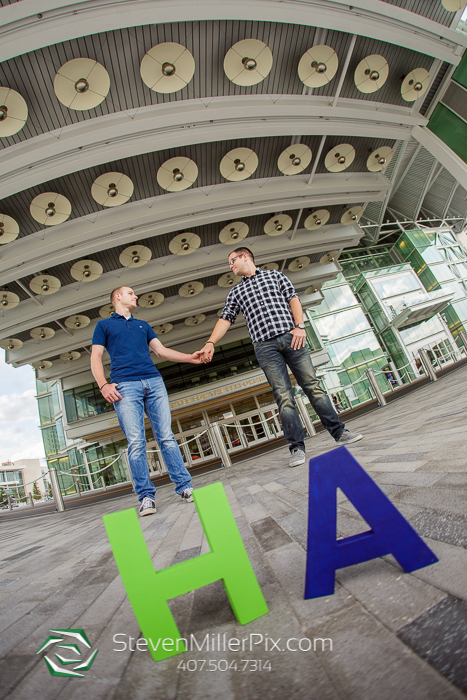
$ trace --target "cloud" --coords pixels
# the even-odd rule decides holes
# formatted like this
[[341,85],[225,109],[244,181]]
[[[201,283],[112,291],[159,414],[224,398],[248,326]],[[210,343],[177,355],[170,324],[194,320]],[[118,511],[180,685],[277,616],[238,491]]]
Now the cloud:
[[0,385],[3,392],[0,396],[0,462],[13,461],[21,459],[27,459],[44,458],[44,451],[41,433],[39,426],[39,416],[37,402],[35,398],[34,373],[29,366],[16,369],[0,361]]

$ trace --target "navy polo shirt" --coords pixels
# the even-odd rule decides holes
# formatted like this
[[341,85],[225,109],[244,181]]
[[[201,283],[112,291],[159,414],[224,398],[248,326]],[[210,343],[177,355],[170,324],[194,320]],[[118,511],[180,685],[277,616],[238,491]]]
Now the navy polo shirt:
[[93,334],[92,344],[104,346],[108,351],[111,361],[111,383],[144,379],[160,375],[150,356],[149,342],[157,336],[149,324],[132,316],[128,319],[121,315],[114,313],[110,318],[98,321]]

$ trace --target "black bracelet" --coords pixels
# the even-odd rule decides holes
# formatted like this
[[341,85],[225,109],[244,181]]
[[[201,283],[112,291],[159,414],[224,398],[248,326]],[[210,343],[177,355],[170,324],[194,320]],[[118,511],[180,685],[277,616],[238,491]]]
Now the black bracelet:
[[215,345],[213,341],[206,341],[206,344],[210,343],[214,345],[212,346],[215,347]]
[[100,388],[99,386],[99,390],[101,391],[103,387],[104,386],[108,384],[106,381]]

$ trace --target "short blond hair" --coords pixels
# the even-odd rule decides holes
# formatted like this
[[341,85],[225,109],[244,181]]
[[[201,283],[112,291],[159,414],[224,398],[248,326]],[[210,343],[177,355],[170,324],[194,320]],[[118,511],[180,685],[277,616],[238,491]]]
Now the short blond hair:
[[113,289],[110,295],[110,301],[113,306],[115,306],[115,296],[117,293],[121,293],[121,290],[125,288],[130,288],[126,286],[128,285],[123,285]]

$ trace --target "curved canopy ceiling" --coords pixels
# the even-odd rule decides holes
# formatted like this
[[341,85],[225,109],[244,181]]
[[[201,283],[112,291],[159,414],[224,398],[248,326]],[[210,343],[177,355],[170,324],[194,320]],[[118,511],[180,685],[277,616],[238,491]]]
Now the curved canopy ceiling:
[[[439,0],[359,0],[351,7],[343,2],[252,0],[245,2],[170,3],[159,0],[74,1],[58,0],[0,1],[0,141],[3,149],[0,179],[0,242],[0,282],[10,295],[0,310],[0,338],[16,337],[24,346],[7,351],[7,360],[17,365],[42,359],[64,364],[59,354],[88,347],[95,323],[112,287],[129,283],[137,293],[161,292],[165,299],[155,309],[139,311],[153,324],[172,323],[171,345],[194,335],[184,319],[203,312],[212,322],[228,291],[217,283],[227,270],[226,259],[236,242],[222,243],[218,235],[233,222],[244,222],[249,230],[244,242],[257,254],[259,264],[274,263],[302,288],[339,268],[318,262],[328,250],[374,244],[395,218],[414,220],[421,215],[463,221],[467,215],[465,167],[426,130],[427,119],[443,95],[467,45],[467,36],[455,30],[461,13],[448,12]],[[199,237],[199,247],[186,255],[174,255],[173,237],[186,233]],[[291,228],[271,234],[265,223],[280,213],[290,216]],[[178,288],[189,281],[201,281],[205,289],[196,297],[180,299]],[[322,208],[329,212],[328,220],[313,231],[305,228],[306,218]],[[291,261],[302,254],[310,257],[311,265],[300,273],[288,271]],[[342,218],[354,206],[364,207],[359,224],[343,225]],[[42,324],[56,331],[50,339],[34,339],[29,332]],[[79,330],[66,320],[73,314],[87,316],[92,322]],[[37,295],[39,277],[53,277],[55,288]],[[303,169],[293,145],[299,153],[312,153]],[[235,52],[235,45],[249,48],[247,57]],[[210,332],[205,320],[196,333]],[[413,85],[410,101],[401,92]],[[295,164],[284,172],[284,157]],[[231,157],[231,174],[224,168]]]

